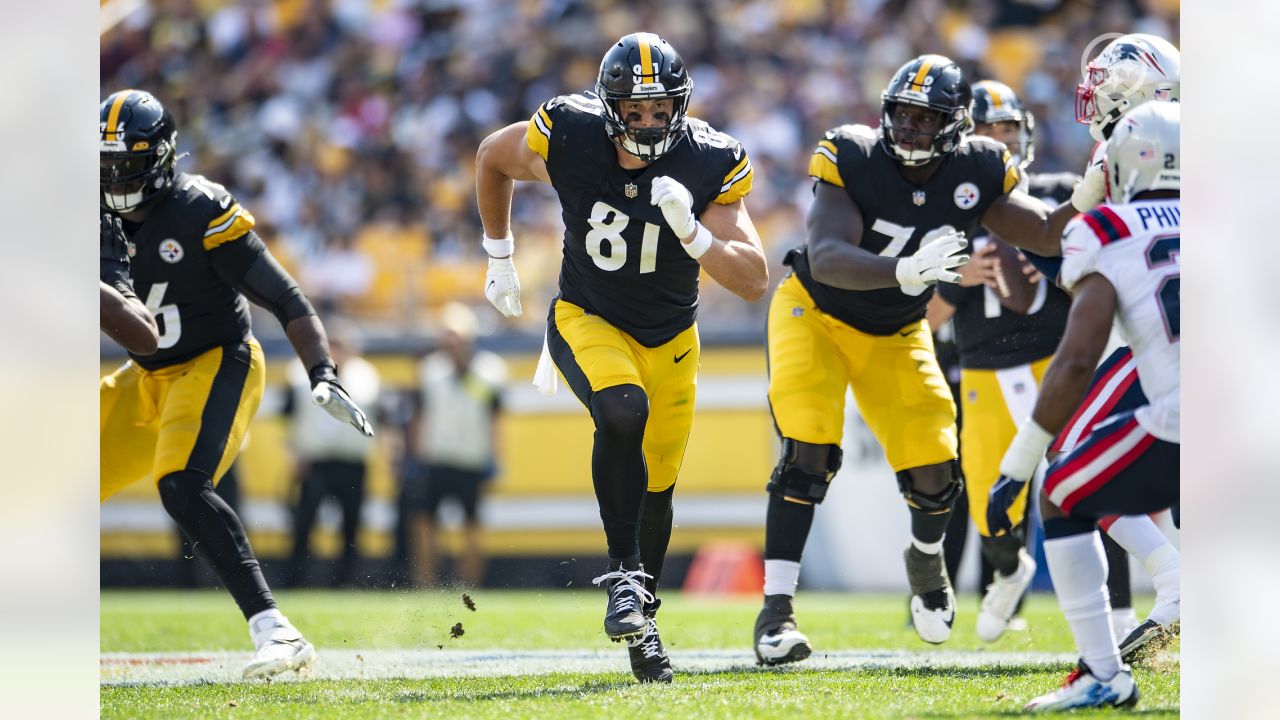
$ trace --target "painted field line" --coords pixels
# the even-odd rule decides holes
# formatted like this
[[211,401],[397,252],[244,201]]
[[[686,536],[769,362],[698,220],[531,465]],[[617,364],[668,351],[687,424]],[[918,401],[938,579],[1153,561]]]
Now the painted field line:
[[[627,653],[620,648],[595,650],[528,650],[375,649],[359,650],[318,648],[318,660],[308,679],[333,680],[501,676],[557,673],[631,673]],[[103,686],[146,685],[218,684],[240,682],[240,673],[251,654],[236,652],[206,652],[202,653],[107,653],[100,656],[100,681]],[[799,670],[842,671],[864,669],[967,668],[998,666],[1068,667],[1076,657],[1067,653],[1021,652],[864,650],[844,650],[816,654],[793,667]],[[673,668],[679,673],[755,669],[754,656],[747,650],[678,650],[672,653]],[[281,675],[276,681],[297,681],[295,672]]]

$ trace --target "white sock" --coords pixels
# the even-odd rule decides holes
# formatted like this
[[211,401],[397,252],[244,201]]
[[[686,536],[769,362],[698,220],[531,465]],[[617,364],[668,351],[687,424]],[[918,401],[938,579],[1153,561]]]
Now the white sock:
[[1107,681],[1120,670],[1121,661],[1111,625],[1109,598],[1106,586],[1107,566],[1100,535],[1096,531],[1083,534],[1045,540],[1044,548],[1052,580],[1061,609],[1071,628],[1082,658],[1097,679]]
[[912,544],[920,551],[925,554],[934,555],[940,554],[943,550],[943,539],[933,543],[926,543],[917,539],[913,536],[911,540]]
[[248,621],[251,638],[256,646],[260,647],[270,634],[271,630],[278,626],[289,626],[289,620],[276,608],[269,608],[250,617]]
[[1180,598],[1180,555],[1164,534],[1148,515],[1124,516],[1115,521],[1107,531],[1114,540],[1138,559],[1152,579],[1158,595],[1157,604],[1176,604]]
[[1136,619],[1136,614],[1132,607],[1124,608],[1112,608],[1111,621],[1114,637],[1118,640],[1123,638],[1139,624]]
[[781,594],[789,596],[795,595],[801,563],[794,561],[772,559],[764,561],[765,574],[764,592],[765,596]]

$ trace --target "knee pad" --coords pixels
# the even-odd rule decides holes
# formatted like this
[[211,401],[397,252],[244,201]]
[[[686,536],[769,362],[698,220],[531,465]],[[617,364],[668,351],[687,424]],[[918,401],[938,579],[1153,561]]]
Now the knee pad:
[[938,493],[930,494],[914,491],[912,478],[908,470],[899,471],[895,473],[901,493],[911,507],[922,510],[928,513],[936,513],[949,511],[964,490],[964,483],[956,460],[948,460],[947,464],[950,471],[950,480],[944,489]]
[[163,506],[172,518],[182,525],[184,520],[190,517],[206,504],[201,501],[201,495],[205,493],[213,494],[212,479],[202,473],[188,470],[168,474],[157,482],[157,487]]
[[826,472],[814,473],[795,466],[798,453],[798,442],[784,437],[782,445],[782,457],[773,472],[766,489],[769,494],[819,504],[824,499],[831,480],[842,464],[842,449],[837,445],[831,444],[814,446],[827,448]]
[[646,426],[649,413],[649,402],[644,389],[635,385],[622,385],[606,388],[593,394],[590,403],[590,410],[597,429],[612,435],[642,437]]

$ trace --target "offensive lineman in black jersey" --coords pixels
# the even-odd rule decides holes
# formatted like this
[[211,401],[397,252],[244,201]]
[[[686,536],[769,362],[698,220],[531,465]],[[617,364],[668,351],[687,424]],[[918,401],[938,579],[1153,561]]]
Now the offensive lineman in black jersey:
[[[1010,511],[1016,529],[1013,533],[994,534],[986,527],[986,495],[999,477],[999,463],[1018,428],[1035,404],[1036,392],[1064,330],[1071,298],[1043,277],[1032,283],[1018,268],[1009,267],[1010,272],[997,273],[995,283],[972,285],[965,282],[939,285],[928,306],[928,323],[934,330],[953,320],[961,367],[962,424],[960,432],[961,462],[971,517],[980,534],[985,593],[977,621],[977,634],[989,643],[1003,634],[1035,572],[1036,564],[1026,549],[1026,496],[1021,496]],[[974,133],[1004,143],[1021,171],[1034,160],[1034,118],[1009,86],[986,79],[972,85]],[[1080,178],[1069,173],[1024,175],[1025,191],[1055,204],[1067,200]],[[1002,240],[988,234],[974,238],[975,259],[966,268],[978,265],[978,253],[1012,262],[1017,256]]]
[[485,295],[506,316],[520,315],[519,285],[511,259],[510,206],[514,180],[550,182],[559,197],[566,229],[558,295],[548,317],[547,343],[539,373],[545,387],[555,382],[548,356],[592,415],[596,429],[592,461],[593,481],[608,544],[609,572],[595,580],[609,591],[604,632],[614,640],[627,638],[634,675],[641,681],[670,682],[673,671],[655,628],[656,591],[672,527],[672,494],[692,422],[699,347],[696,320],[699,270],[750,302],[762,297],[769,280],[760,240],[743,203],[752,183],[752,165],[739,142],[686,114],[693,84],[682,59],[672,46],[652,33],[635,33],[618,40],[604,56],[594,94],[560,96],[544,103],[528,122],[517,123],[486,137],[477,154],[477,196],[490,260]]
[[134,250],[130,265],[134,285],[159,324],[157,349],[148,355],[131,354],[131,359],[100,383],[100,500],[145,477],[155,481],[164,507],[208,561],[245,615],[256,650],[243,672],[245,678],[266,677],[308,666],[316,651],[277,608],[237,516],[214,492],[214,487],[233,462],[262,396],[265,376],[262,349],[252,336],[246,296],[275,314],[310,374],[314,399],[339,420],[370,436],[373,427],[338,382],[324,330],[305,296],[253,231],[254,218],[225,188],[198,175],[176,173],[176,121],[153,95],[139,90],[123,90],[110,95],[100,106],[100,203],[105,215],[122,218],[121,226]]
[[955,405],[937,364],[924,314],[934,283],[959,281],[953,269],[967,261],[964,235],[982,226],[1031,248],[1056,255],[1063,227],[1077,211],[1069,202],[1054,210],[1017,189],[1022,173],[1003,145],[984,138],[964,137],[970,126],[971,93],[958,65],[943,56],[925,54],[900,67],[883,94],[880,128],[848,124],[828,132],[810,160],[815,196],[808,218],[808,243],[787,256],[793,272],[776,290],[768,315],[769,400],[782,440],[782,456],[770,480],[765,553],[765,600],[754,630],[754,647],[760,663],[773,664],[802,660],[812,652],[806,637],[797,630],[792,605],[801,558],[815,509],[840,466],[845,388],[851,385],[863,416],[885,451],[911,513],[912,540],[905,553],[914,627],[924,641],[940,644],[950,636],[955,600],[941,554],[942,539],[962,483],[956,464]]

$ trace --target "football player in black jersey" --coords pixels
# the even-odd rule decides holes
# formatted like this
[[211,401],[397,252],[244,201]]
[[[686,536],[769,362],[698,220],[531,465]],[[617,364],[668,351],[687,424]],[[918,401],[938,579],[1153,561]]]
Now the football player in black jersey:
[[100,204],[104,213],[122,218],[121,226],[134,250],[130,265],[134,286],[155,318],[159,329],[155,353],[138,354],[100,382],[100,497],[102,502],[127,485],[148,477],[156,483],[164,507],[214,569],[245,615],[257,651],[244,670],[244,677],[267,677],[312,663],[316,651],[277,608],[237,516],[214,492],[214,487],[233,462],[265,387],[263,353],[251,332],[246,296],[276,314],[311,378],[314,399],[338,419],[371,436],[373,427],[337,381],[324,329],[305,296],[253,231],[254,217],[223,187],[200,176],[176,172],[176,122],[155,96],[140,90],[122,90],[107,97],[100,106]]
[[924,55],[901,66],[883,94],[880,128],[849,124],[833,129],[819,142],[810,164],[815,196],[808,218],[808,243],[787,256],[793,272],[776,290],[768,315],[769,399],[784,450],[770,481],[765,554],[765,600],[753,633],[758,661],[767,664],[791,662],[810,655],[808,639],[797,630],[792,605],[801,557],[815,511],[840,465],[845,389],[851,385],[863,416],[885,450],[911,514],[912,540],[905,553],[914,627],[923,640],[938,644],[949,637],[954,614],[954,597],[940,550],[953,504],[963,490],[956,460],[955,406],[937,364],[924,314],[934,283],[959,281],[955,268],[969,259],[960,253],[979,225],[1034,249],[1056,254],[1063,227],[1077,211],[1069,202],[1054,210],[1017,188],[1022,172],[1004,145],[969,135],[971,91],[958,65],[939,55]]
[[[1016,531],[995,535],[986,526],[986,495],[999,477],[999,463],[1018,428],[1034,404],[1037,389],[1065,327],[1070,297],[1042,277],[1032,283],[1022,271],[1016,252],[997,237],[987,234],[973,239],[975,258],[964,270],[977,269],[979,255],[1004,260],[1004,270],[988,277],[986,281],[939,285],[928,307],[927,321],[934,330],[952,319],[960,357],[963,422],[960,429],[961,462],[971,518],[979,530],[986,592],[977,619],[977,633],[982,640],[992,642],[1004,632],[1037,568],[1026,548],[1026,495],[1019,498],[1009,513]],[[997,81],[985,80],[972,85],[974,134],[1003,142],[1021,171],[1034,159],[1034,118],[1011,88]],[[1068,199],[1080,178],[1066,173],[1023,176],[1026,192],[1056,204]]]
[[609,571],[595,580],[609,591],[604,630],[611,639],[628,638],[634,675],[641,681],[671,681],[672,671],[656,630],[657,587],[671,531],[672,494],[692,423],[699,346],[696,319],[700,270],[749,302],[760,298],[768,287],[767,269],[760,241],[742,200],[752,187],[752,164],[739,142],[686,114],[693,84],[682,58],[671,45],[652,33],[633,33],[617,41],[603,57],[594,94],[564,95],[545,102],[528,122],[517,123],[488,136],[478,151],[477,192],[489,261],[485,295],[506,316],[521,314],[510,221],[513,180],[550,182],[559,197],[565,229],[559,292],[549,312],[544,358],[538,374],[545,386],[555,384],[552,360],[596,424],[591,472],[608,545]]
[[155,352],[158,346],[159,334],[155,319],[134,293],[128,269],[130,248],[119,217],[111,213],[102,213],[100,227],[100,329],[128,351],[140,355],[148,355]]

